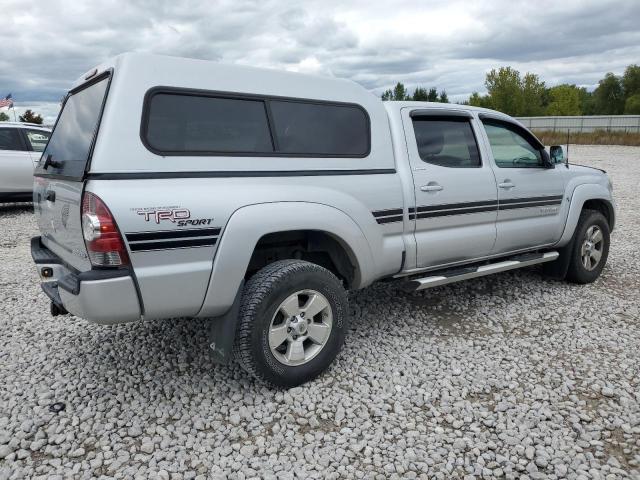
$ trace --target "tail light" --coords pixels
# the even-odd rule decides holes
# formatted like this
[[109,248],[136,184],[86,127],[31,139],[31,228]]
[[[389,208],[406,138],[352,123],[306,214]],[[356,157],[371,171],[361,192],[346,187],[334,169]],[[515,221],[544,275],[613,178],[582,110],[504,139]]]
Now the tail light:
[[129,258],[123,240],[112,214],[102,200],[97,195],[85,191],[82,201],[82,229],[85,242],[91,263],[95,266],[106,267],[116,267],[129,265]]

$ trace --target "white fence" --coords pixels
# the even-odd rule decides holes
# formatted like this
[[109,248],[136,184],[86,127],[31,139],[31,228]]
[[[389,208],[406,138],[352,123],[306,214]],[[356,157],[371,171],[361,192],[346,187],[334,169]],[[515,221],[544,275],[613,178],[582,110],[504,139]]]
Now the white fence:
[[616,116],[556,116],[534,117],[521,117],[517,118],[522,124],[531,129],[538,130],[572,132],[592,132],[596,130],[614,131],[635,132],[640,133],[640,115],[618,115]]

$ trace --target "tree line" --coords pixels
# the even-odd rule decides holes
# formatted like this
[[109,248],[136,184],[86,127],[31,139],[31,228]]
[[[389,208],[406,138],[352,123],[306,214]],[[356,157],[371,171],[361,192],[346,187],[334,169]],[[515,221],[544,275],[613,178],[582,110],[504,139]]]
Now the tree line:
[[439,95],[436,88],[431,88],[427,89],[423,87],[417,87],[411,95],[402,82],[398,82],[394,88],[386,90],[381,97],[383,101],[422,101],[448,103],[449,101],[445,90],[442,90]]
[[[538,75],[528,72],[522,74],[517,70],[509,66],[491,70],[486,76],[485,85],[488,94],[484,95],[474,92],[463,104],[493,109],[514,116],[531,116],[602,115],[640,114],[640,65],[628,65],[621,77],[609,72],[598,82],[598,86],[591,92],[574,84],[562,84],[548,88]],[[448,102],[445,89],[438,96],[436,88],[427,89],[418,86],[411,96],[403,83],[399,82],[394,88],[386,91],[382,94],[382,100],[410,100]]]
[[[19,116],[20,122],[32,123],[37,124],[43,124],[43,117],[29,109],[27,109],[24,114]],[[10,121],[10,118],[8,114],[4,112],[0,112],[0,121]]]

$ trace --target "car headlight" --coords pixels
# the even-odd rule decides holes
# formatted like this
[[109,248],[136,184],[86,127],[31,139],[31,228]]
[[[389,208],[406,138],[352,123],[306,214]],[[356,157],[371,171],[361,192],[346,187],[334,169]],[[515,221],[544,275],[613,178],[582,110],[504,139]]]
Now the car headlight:
[[608,188],[611,193],[613,192],[613,182],[610,177],[609,179],[608,177]]

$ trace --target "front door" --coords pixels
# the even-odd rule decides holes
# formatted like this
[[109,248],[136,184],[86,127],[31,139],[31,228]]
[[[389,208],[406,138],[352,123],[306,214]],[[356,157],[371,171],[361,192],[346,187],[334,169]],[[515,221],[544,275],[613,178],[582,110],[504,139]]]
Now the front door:
[[550,168],[543,163],[543,148],[529,132],[515,124],[491,119],[483,119],[484,129],[493,155],[495,176],[498,184],[498,194],[499,206],[497,222],[497,238],[493,253],[498,254],[552,244],[560,239],[564,226],[564,217],[563,213],[568,206],[568,201],[564,198],[565,182],[564,167]]
[[467,111],[417,110],[404,109],[403,117],[415,192],[415,205],[409,209],[409,219],[415,221],[415,235],[417,247],[417,268],[432,267],[467,261],[488,255],[492,250],[496,236],[497,195],[494,174],[476,139],[478,125]]

